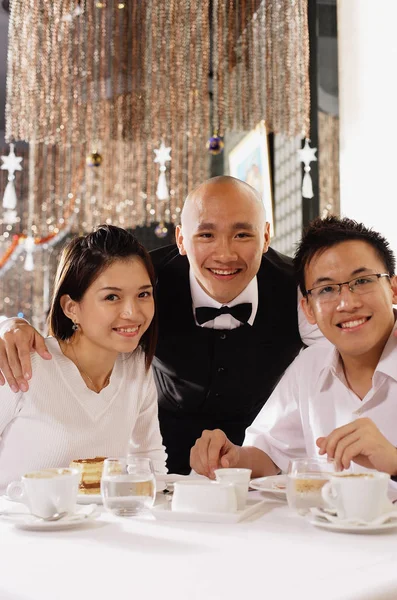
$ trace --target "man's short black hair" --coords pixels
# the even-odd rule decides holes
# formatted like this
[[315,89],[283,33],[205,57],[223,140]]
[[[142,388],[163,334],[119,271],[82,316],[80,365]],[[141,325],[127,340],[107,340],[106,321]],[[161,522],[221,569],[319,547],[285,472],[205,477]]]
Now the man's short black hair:
[[321,253],[326,249],[346,241],[356,240],[365,242],[374,248],[377,254],[384,264],[385,270],[390,276],[394,276],[395,272],[395,258],[388,241],[379,233],[349,218],[341,218],[334,216],[329,216],[323,219],[318,217],[312,221],[304,232],[301,240],[297,247],[293,261],[299,285],[303,295],[306,296],[305,277],[305,268],[311,261],[316,254]]

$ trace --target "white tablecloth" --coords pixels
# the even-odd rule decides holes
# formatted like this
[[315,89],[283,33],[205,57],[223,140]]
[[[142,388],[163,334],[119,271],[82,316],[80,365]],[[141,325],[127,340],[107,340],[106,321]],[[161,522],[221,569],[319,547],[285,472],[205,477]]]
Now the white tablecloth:
[[[269,495],[261,516],[252,521],[235,524],[222,524],[156,521],[152,517],[121,519],[104,512],[99,519],[78,529],[55,532],[30,532],[18,530],[0,517],[0,600],[125,600],[165,599],[180,600],[243,600],[248,597],[300,600],[397,600],[397,530],[371,535],[346,534],[320,530],[309,524],[306,519],[291,512],[283,501],[274,500]],[[253,497],[261,497],[260,493],[254,492]]]

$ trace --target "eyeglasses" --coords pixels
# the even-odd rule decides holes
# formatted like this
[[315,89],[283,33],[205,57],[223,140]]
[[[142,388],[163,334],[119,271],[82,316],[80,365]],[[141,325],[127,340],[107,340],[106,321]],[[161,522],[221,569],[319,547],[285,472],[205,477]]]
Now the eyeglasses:
[[317,286],[311,289],[306,291],[306,296],[310,295],[317,302],[321,304],[331,303],[337,301],[341,292],[342,286],[347,285],[351,292],[360,295],[366,294],[375,291],[379,278],[386,277],[390,278],[389,274],[385,273],[379,273],[377,274],[363,275],[346,282]]

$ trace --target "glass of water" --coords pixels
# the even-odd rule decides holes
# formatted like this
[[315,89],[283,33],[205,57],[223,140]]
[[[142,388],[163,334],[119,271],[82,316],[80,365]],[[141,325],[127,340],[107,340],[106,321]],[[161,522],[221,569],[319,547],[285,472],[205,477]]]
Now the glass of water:
[[287,478],[287,498],[289,507],[297,511],[301,514],[308,513],[311,507],[324,508],[325,504],[321,493],[323,485],[329,480],[330,476],[336,470],[334,461],[325,457],[308,458],[296,459],[290,462]]
[[101,482],[101,492],[104,506],[109,511],[118,516],[134,516],[144,512],[153,505],[156,493],[156,483],[151,459],[131,456],[124,458],[109,458],[104,461],[104,467]]

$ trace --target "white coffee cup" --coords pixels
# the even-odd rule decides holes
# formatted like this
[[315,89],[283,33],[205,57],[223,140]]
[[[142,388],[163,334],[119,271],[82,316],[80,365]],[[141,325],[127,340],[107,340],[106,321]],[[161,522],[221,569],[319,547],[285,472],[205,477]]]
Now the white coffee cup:
[[238,510],[243,510],[246,504],[250,479],[252,471],[250,469],[238,468],[224,468],[215,470],[215,477],[218,482],[227,483],[231,483],[236,487],[237,505]]
[[56,513],[66,512],[69,513],[74,513],[80,478],[80,473],[78,469],[66,468],[53,468],[40,470],[28,473],[23,476],[20,481],[13,482],[8,485],[6,494],[11,500],[25,504],[33,515],[44,518],[50,517]]
[[172,511],[189,512],[222,513],[227,513],[236,512],[237,508],[237,501],[235,488],[232,484],[215,482],[202,480],[185,480],[175,482],[172,503]]
[[368,522],[372,521],[383,514],[387,508],[389,503],[387,496],[388,485],[390,477],[387,473],[372,471],[371,472],[353,473],[346,474],[342,473],[332,474],[329,481],[322,487],[322,496],[328,506],[336,509],[338,515],[341,519],[354,520],[360,520]]

